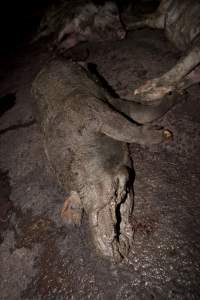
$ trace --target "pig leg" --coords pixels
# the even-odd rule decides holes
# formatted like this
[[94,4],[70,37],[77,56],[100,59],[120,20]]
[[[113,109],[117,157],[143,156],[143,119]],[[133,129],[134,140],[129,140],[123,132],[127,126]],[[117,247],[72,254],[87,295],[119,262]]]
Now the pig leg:
[[[180,100],[180,93],[173,92],[173,93],[165,95],[165,96],[161,101],[157,101],[155,105],[144,105],[140,103],[137,103],[142,101],[140,97],[135,97],[136,102],[135,102],[131,100],[125,100],[118,98],[107,97],[109,103],[113,105],[114,108],[121,112],[122,112],[133,120],[138,123],[143,124],[154,121],[162,116],[173,106]],[[181,101],[184,98],[182,94],[181,96]]]
[[139,125],[133,122],[126,119],[126,117],[119,113],[112,110],[108,111],[110,112],[104,111],[102,118],[102,123],[100,127],[100,132],[114,139],[128,143],[137,143],[143,145],[148,145],[160,143],[168,139],[172,136],[170,132],[161,128],[158,128],[154,126],[143,125]]
[[[103,85],[103,81],[105,81],[98,73],[97,70],[93,70],[93,72],[89,72],[89,76],[92,77],[93,81],[97,82],[101,93],[101,97],[105,98],[115,109],[123,113],[129,117],[133,120],[138,123],[143,124],[154,121],[159,118],[163,115],[173,106],[180,100],[180,94],[176,93],[175,92],[165,96],[165,99],[161,101],[157,101],[157,105],[153,106],[148,105],[144,105],[140,103],[141,101],[140,96],[136,97],[136,95],[133,99],[127,100],[129,99],[122,99],[117,96],[113,97],[109,92]],[[81,62],[81,66],[88,71],[87,64]],[[181,97],[182,100],[185,97]],[[106,83],[104,82],[104,86]]]
[[168,93],[176,89],[178,84],[183,80],[185,76],[193,70],[200,62],[200,39],[199,44],[195,45],[188,53],[187,55],[180,59],[180,61],[170,70],[160,77],[155,79],[149,80],[143,85],[134,91],[134,95],[141,95],[141,103],[150,104],[150,105]]

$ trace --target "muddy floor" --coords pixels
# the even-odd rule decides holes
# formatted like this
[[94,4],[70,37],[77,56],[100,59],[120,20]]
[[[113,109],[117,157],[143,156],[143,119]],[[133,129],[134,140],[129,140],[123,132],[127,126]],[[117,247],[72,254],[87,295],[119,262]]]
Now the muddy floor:
[[[86,217],[81,228],[72,227],[62,224],[60,214],[65,195],[51,175],[43,152],[41,135],[35,120],[35,104],[30,93],[31,81],[49,56],[46,45],[24,46],[1,60],[0,83],[1,106],[0,113],[0,265],[0,299],[14,300],[19,299],[99,299],[103,300],[112,299],[120,300],[130,299],[200,299],[200,216],[200,186],[199,182],[200,172],[199,148],[200,142],[200,86],[195,86],[189,89],[181,102],[156,123],[173,131],[174,140],[158,146],[146,147],[131,145],[132,156],[136,175],[134,184],[135,198],[134,214],[132,220],[135,233],[133,247],[128,258],[121,265],[115,265],[97,256],[90,241]],[[96,64],[99,71],[119,95],[128,99],[131,91],[146,79],[155,77],[167,70],[178,60],[181,54],[169,44],[161,32],[154,30],[140,30],[128,34],[127,40],[122,41],[80,46],[91,50],[87,61]]]

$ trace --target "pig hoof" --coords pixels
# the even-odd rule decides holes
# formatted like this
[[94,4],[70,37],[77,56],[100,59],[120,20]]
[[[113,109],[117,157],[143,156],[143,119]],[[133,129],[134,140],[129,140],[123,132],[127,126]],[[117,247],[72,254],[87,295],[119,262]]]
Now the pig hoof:
[[142,136],[142,140],[140,142],[141,145],[149,145],[158,144],[164,141],[164,137],[163,128],[161,127],[156,126],[152,125],[143,125],[141,135]]
[[164,139],[167,140],[174,138],[173,137],[173,133],[169,130],[167,129],[166,128],[163,132]]
[[78,225],[79,226],[81,224],[83,212],[82,204],[79,196],[77,193],[77,192],[72,191],[70,195],[64,202],[63,208],[62,208],[61,212],[61,216],[64,222],[65,222],[68,224]]

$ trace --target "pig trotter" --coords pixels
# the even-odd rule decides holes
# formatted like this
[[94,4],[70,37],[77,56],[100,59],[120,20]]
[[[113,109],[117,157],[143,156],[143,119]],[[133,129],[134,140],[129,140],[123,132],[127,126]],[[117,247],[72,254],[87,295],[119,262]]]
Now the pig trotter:
[[63,220],[69,224],[78,225],[78,226],[81,224],[83,212],[82,204],[79,196],[77,193],[77,192],[72,191],[70,195],[65,201],[63,207],[61,211],[61,216]]
[[172,138],[172,133],[167,129],[154,125],[144,125],[142,129],[142,132],[145,138],[145,143],[141,143],[141,145],[147,145],[158,144],[162,142],[164,142]]
[[173,134],[170,130],[166,129],[163,131],[164,139],[169,140],[169,139],[173,139]]

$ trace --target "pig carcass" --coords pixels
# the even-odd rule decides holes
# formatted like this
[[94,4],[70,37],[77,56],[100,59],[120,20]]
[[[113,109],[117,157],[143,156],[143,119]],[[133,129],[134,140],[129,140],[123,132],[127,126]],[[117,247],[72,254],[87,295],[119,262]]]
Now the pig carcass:
[[146,16],[143,20],[135,22],[129,22],[126,29],[131,30],[147,26],[153,28],[164,29],[166,36],[178,49],[183,50],[185,54],[181,58],[174,67],[160,77],[148,81],[134,91],[135,96],[140,93],[142,102],[148,104],[155,103],[153,102],[174,89],[184,89],[191,85],[200,81],[200,4],[200,0],[161,0],[160,4],[156,12],[153,14]]
[[37,40],[42,37],[54,34],[54,47],[60,50],[67,50],[75,46],[80,42],[114,40],[124,39],[126,32],[121,22],[118,7],[112,2],[107,2],[103,5],[97,5],[91,2],[75,1],[72,4],[67,1],[61,1],[60,3],[50,6],[41,21],[38,32],[34,40]]
[[142,145],[160,143],[170,136],[170,131],[148,125],[141,125],[137,122],[149,122],[166,112],[177,98],[170,95],[168,101],[153,108],[136,103],[114,98],[97,82],[99,80],[78,64],[68,61],[53,59],[43,68],[36,77],[32,86],[32,91],[38,107],[38,120],[41,126],[44,142],[45,153],[55,176],[68,195],[64,203],[61,215],[70,223],[81,224],[83,210],[88,217],[90,231],[95,247],[99,253],[115,261],[119,261],[127,255],[133,238],[133,232],[130,220],[133,208],[133,186],[134,174],[132,162],[129,152],[128,143],[138,143]]

